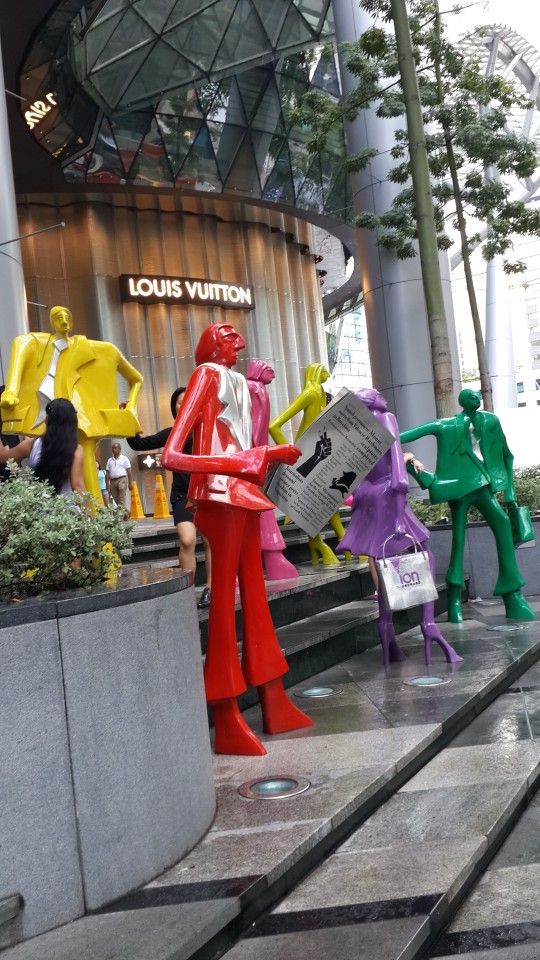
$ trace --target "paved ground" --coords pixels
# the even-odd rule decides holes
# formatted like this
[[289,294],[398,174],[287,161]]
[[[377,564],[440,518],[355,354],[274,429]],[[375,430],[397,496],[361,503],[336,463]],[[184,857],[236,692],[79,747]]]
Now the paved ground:
[[[218,813],[209,833],[187,858],[153,882],[102,911],[4,952],[5,960],[186,960],[215,934],[240,917],[259,914],[266,904],[282,897],[228,953],[229,960],[272,960],[290,951],[319,958],[327,954],[359,960],[405,960],[416,957],[433,932],[442,929],[503,831],[509,826],[540,770],[537,737],[540,733],[540,666],[531,668],[526,681],[514,679],[540,656],[540,622],[521,625],[511,634],[492,629],[504,624],[501,606],[470,605],[463,626],[444,624],[443,632],[465,659],[463,664],[448,666],[437,651],[431,671],[424,666],[419,631],[410,631],[403,644],[408,660],[383,668],[379,649],[369,650],[299,686],[327,683],[341,690],[335,697],[313,702],[297,699],[316,720],[313,729],[265,739],[267,758],[215,757]],[[472,904],[461,926],[449,931],[461,954],[469,943],[455,940],[466,931],[498,927],[529,922],[535,910],[536,878],[540,871],[540,846],[537,841],[538,860],[494,866],[486,904],[502,909],[483,917]],[[251,777],[281,774],[307,776],[312,788],[295,798],[277,801],[244,800],[236,789]],[[529,912],[504,914],[505,880],[517,865],[516,883],[527,890]],[[437,687],[410,687],[403,680],[430,673],[451,680]],[[260,734],[259,710],[254,706],[245,716]],[[487,701],[511,683],[512,687],[484,711]],[[459,726],[464,731],[448,742]]]

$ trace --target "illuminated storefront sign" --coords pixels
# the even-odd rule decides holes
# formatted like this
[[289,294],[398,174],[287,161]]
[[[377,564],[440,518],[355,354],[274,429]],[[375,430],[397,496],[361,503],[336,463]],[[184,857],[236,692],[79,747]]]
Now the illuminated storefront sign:
[[254,309],[253,291],[250,286],[181,277],[122,275],[120,281],[122,300],[126,302],[155,303],[163,303],[184,305],[193,304],[218,306],[228,309],[235,308]]
[[44,116],[51,111],[52,107],[57,105],[57,102],[53,93],[47,93],[44,100],[36,100],[32,105],[30,109],[25,112],[25,118],[28,126],[31,129],[42,120]]

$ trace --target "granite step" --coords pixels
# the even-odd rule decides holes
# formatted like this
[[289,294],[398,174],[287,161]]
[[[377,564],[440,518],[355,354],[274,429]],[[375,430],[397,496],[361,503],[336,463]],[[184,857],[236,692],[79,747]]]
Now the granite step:
[[[367,564],[353,561],[335,567],[324,567],[314,568],[310,563],[299,566],[299,577],[291,580],[267,581],[266,586],[267,594],[274,626],[278,629],[343,605],[349,602],[365,599],[373,595],[374,589]],[[199,623],[202,648],[206,649],[209,609],[199,610]],[[243,626],[239,592],[237,590],[236,601],[236,627],[238,639],[242,639]]]
[[[133,531],[133,546],[131,556],[127,561],[133,564],[155,563],[171,561],[173,565],[178,559],[178,539],[171,519],[159,520],[147,518],[136,522]],[[307,535],[294,523],[284,524],[282,519],[279,524],[286,546],[286,556],[297,567],[309,562],[310,558]],[[204,582],[204,554],[200,537],[198,537],[196,554],[197,562],[196,583],[201,586]],[[322,532],[325,540],[334,551],[337,547],[338,541],[332,528],[327,525]],[[350,518],[350,508],[342,508],[341,519],[346,528]]]
[[[538,703],[540,696],[540,664],[536,664],[499,692],[497,698],[470,723],[383,804],[292,891],[286,894],[274,909],[258,919],[226,955],[228,960],[273,960],[285,954],[320,957],[331,951],[333,957],[361,960],[418,960],[427,956],[447,959],[462,955],[479,960],[485,953],[466,953],[467,947],[490,948],[498,959],[500,948],[526,943],[537,947],[529,956],[540,957],[539,847],[536,839],[530,865],[521,864],[526,848],[523,835],[517,845],[519,864],[509,868],[513,854],[502,849],[489,872],[483,873],[540,784],[540,722]],[[477,888],[454,918],[455,910],[480,877]],[[450,928],[438,938],[451,918]],[[539,808],[533,822],[538,826]],[[514,924],[507,923],[513,911]]]
[[[334,685],[336,695],[320,701],[295,700],[316,720],[313,728],[273,737],[262,734],[258,707],[251,707],[245,715],[268,749],[266,758],[214,757],[218,810],[210,831],[189,855],[151,883],[93,915],[6,951],[6,960],[100,960],[107,955],[119,960],[208,960],[229,950],[228,960],[271,960],[292,949],[301,955],[411,960],[422,955],[507,829],[539,777],[536,741],[506,742],[500,731],[499,696],[540,658],[540,624],[528,622],[509,634],[492,628],[506,626],[501,605],[483,609],[469,604],[463,625],[443,624],[442,632],[464,658],[463,664],[447,665],[436,652],[431,672],[423,663],[423,644],[415,627],[399,638],[408,660],[383,668],[379,649],[369,649],[309,679],[309,685]],[[284,800],[252,801],[238,795],[238,785],[257,776],[305,776],[312,786],[305,793]],[[433,688],[412,686],[404,681],[431,673],[447,681]],[[307,684],[303,682],[289,689],[294,698]]]
[[[346,602],[277,628],[276,632],[282,649],[286,657],[289,669],[283,680],[287,689],[353,656],[373,648],[380,649],[377,629],[378,619],[378,603],[371,597],[366,599]],[[420,608],[411,608],[394,614],[394,623],[396,634],[402,633],[420,621]],[[443,582],[437,584],[439,595],[436,607],[437,616],[447,610],[447,585]],[[239,701],[242,711],[257,702],[257,691],[249,688]],[[349,589],[354,589],[355,583],[351,577]],[[301,604],[297,604],[298,613],[301,609]],[[241,642],[238,650],[241,657]],[[274,605],[272,611],[275,623]]]
[[[450,921],[448,925],[429,953],[430,960],[452,960],[458,956],[464,960],[487,960],[487,956],[495,960],[538,960],[540,953],[540,792],[537,792],[511,832]],[[535,739],[539,733],[540,697],[539,670],[537,666],[528,671],[499,699],[500,713],[497,723],[500,731],[503,725],[510,742],[524,738],[527,726]],[[495,726],[481,730],[483,743],[495,733]],[[520,723],[512,723],[512,716],[515,712],[515,703],[522,708]]]

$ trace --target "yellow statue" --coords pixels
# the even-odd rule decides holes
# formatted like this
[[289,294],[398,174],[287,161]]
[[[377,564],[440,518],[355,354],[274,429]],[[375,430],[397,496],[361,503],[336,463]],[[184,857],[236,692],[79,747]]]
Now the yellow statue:
[[[303,412],[301,423],[295,437],[295,443],[323,411],[327,403],[326,396],[322,384],[329,379],[331,373],[320,363],[312,363],[305,369],[304,387],[299,396],[290,404],[288,408],[272,421],[269,426],[269,431],[276,444],[286,443],[287,441],[281,427],[299,413]],[[314,565],[318,565],[318,554],[320,554],[324,565],[334,565],[339,564],[339,560],[331,549],[324,541],[320,533],[314,538],[308,537],[311,560]],[[339,540],[344,538],[345,530],[340,519],[339,512],[335,512],[329,521]],[[351,559],[351,554],[347,551],[345,555],[347,559]]]
[[[71,401],[77,410],[80,442],[83,448],[85,486],[98,502],[102,502],[95,460],[95,444],[98,439],[107,436],[132,436],[142,431],[136,416],[136,402],[143,380],[141,375],[113,344],[70,335],[72,328],[72,314],[66,307],[56,306],[50,310],[52,333],[31,333],[14,338],[5,389],[0,398],[4,432],[36,436],[45,432],[45,407],[51,399],[60,397]],[[116,376],[117,372],[128,382],[130,389],[125,410],[119,407]]]

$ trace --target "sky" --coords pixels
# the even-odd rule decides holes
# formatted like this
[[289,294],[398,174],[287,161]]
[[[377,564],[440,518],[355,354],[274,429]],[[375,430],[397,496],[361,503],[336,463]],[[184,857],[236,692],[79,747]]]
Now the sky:
[[[450,16],[445,18],[449,34],[453,39],[472,29],[479,24],[498,24],[512,28],[517,33],[524,37],[540,51],[540,4],[535,0],[491,0],[481,0],[477,2],[472,1],[467,9],[462,9],[458,16]],[[454,0],[440,0],[440,11],[451,10],[455,4]],[[460,0],[459,6],[467,7],[467,0]]]

